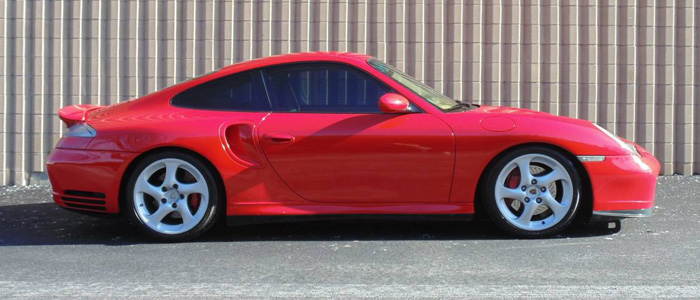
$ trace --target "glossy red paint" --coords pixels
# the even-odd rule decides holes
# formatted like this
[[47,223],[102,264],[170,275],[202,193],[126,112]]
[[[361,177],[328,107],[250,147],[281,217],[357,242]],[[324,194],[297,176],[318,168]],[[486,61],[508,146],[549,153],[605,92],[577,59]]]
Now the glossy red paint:
[[607,156],[605,161],[599,162],[589,162],[584,164],[588,173],[595,174],[591,179],[594,195],[597,197],[593,204],[593,211],[631,210],[648,209],[653,207],[657,179],[660,169],[660,164],[651,154],[640,146],[635,144],[641,156],[629,155]]
[[405,113],[408,109],[410,104],[408,100],[404,97],[398,94],[392,93],[388,93],[379,98],[379,107],[382,112],[392,114],[401,113]]
[[[52,151],[47,169],[53,190],[53,199],[59,206],[99,213],[115,213],[119,211],[119,190],[121,177],[128,165],[139,154],[127,152],[91,151],[57,148]],[[93,198],[77,197],[66,193],[70,191],[82,191],[105,194],[104,198]],[[80,201],[82,198],[90,201]]]
[[502,132],[509,131],[515,128],[516,126],[515,122],[511,119],[506,117],[498,116],[490,116],[482,119],[480,123],[481,127],[487,131],[496,132]]
[[[568,152],[571,156],[592,155],[606,156],[606,161],[582,163],[592,182],[594,210],[626,210],[652,207],[658,162],[639,146],[641,156],[635,156],[589,122],[522,109],[484,106],[463,112],[443,112],[406,88],[370,66],[365,55],[331,52],[282,55],[235,64],[208,75],[185,82],[137,99],[106,107],[71,107],[63,109],[62,118],[67,125],[85,121],[97,131],[95,138],[63,138],[50,156],[47,167],[58,205],[75,209],[86,209],[69,205],[63,198],[71,190],[104,193],[104,209],[87,209],[94,212],[120,213],[120,187],[133,161],[144,155],[167,148],[177,148],[196,153],[211,163],[224,185],[228,215],[339,214],[416,214],[473,213],[478,183],[491,161],[508,149],[532,143],[550,145]],[[395,114],[341,114],[207,111],[170,106],[170,99],[179,93],[202,83],[247,70],[282,64],[317,61],[331,62],[350,65],[378,78],[422,112]],[[388,108],[397,111],[395,96]]]
[[279,143],[265,138],[260,143],[271,166],[291,190],[306,200],[315,202],[356,203],[439,203],[448,201],[452,179],[455,154],[455,144],[452,132],[446,124],[432,115],[419,113],[411,114],[317,114],[271,113],[259,127],[258,135],[263,136],[273,133],[284,133],[295,138],[294,142]]
[[99,108],[99,106],[93,105],[74,105],[59,109],[58,114],[59,118],[69,127],[76,123],[83,122],[87,121],[87,113],[92,110],[95,110]]

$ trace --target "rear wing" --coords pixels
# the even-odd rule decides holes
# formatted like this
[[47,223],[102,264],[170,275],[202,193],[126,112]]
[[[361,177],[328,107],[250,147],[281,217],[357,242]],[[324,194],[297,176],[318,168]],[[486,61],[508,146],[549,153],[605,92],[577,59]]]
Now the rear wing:
[[75,124],[85,122],[87,121],[88,113],[89,112],[103,107],[102,106],[87,104],[83,105],[77,105],[67,106],[59,109],[58,114],[59,118],[69,127]]

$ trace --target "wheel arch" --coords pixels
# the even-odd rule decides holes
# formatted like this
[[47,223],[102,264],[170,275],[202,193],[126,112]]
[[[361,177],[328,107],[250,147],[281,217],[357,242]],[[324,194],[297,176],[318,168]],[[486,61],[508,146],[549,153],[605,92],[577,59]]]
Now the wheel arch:
[[483,205],[483,189],[489,174],[486,171],[492,169],[493,165],[504,156],[509,153],[526,147],[530,147],[534,146],[547,148],[555,151],[567,157],[573,164],[581,179],[582,186],[581,189],[581,207],[574,220],[574,223],[584,223],[588,221],[592,215],[593,203],[592,185],[589,174],[583,165],[574,154],[562,147],[553,144],[533,142],[535,143],[525,143],[512,146],[502,151],[491,159],[484,169],[482,169],[474,196],[474,202],[475,216],[480,218],[486,215]]
[[210,160],[195,151],[186,148],[174,146],[164,146],[160,147],[154,148],[142,153],[132,160],[122,174],[119,187],[119,198],[120,216],[125,213],[127,208],[126,203],[126,191],[129,178],[140,161],[151,155],[164,152],[177,152],[184,153],[195,156],[203,162],[212,172],[215,178],[219,190],[220,196],[224,200],[220,208],[224,213],[226,208],[226,192],[223,184],[223,180],[217,168],[212,164]]

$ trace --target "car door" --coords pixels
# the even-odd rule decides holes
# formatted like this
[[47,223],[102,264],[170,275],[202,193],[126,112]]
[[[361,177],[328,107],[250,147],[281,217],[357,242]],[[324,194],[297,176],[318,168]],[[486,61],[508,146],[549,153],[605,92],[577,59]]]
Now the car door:
[[413,112],[404,114],[384,114],[379,110],[378,101],[383,94],[393,91],[386,85],[370,75],[348,65],[328,63],[308,63],[269,68],[263,71],[265,82],[274,111],[261,123],[258,131],[259,139],[269,163],[288,186],[300,196],[310,201],[344,203],[414,203],[447,202],[450,193],[455,155],[455,142],[450,128],[443,121],[412,106]]

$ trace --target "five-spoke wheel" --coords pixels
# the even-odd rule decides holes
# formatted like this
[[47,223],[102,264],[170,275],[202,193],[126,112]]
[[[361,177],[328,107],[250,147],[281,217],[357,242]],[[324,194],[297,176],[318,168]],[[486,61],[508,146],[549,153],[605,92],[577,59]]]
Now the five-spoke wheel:
[[177,152],[165,152],[150,156],[140,162],[131,177],[129,187],[133,215],[146,231],[160,238],[168,240],[185,240],[196,237],[211,226],[216,216],[216,209],[218,202],[218,190],[212,172],[196,157],[188,154]]
[[508,153],[495,163],[488,178],[485,195],[485,206],[490,216],[500,227],[513,234],[524,237],[538,237],[560,232],[572,221],[578,206],[579,198],[580,180],[575,168],[567,157],[552,149],[540,147],[527,147]]

